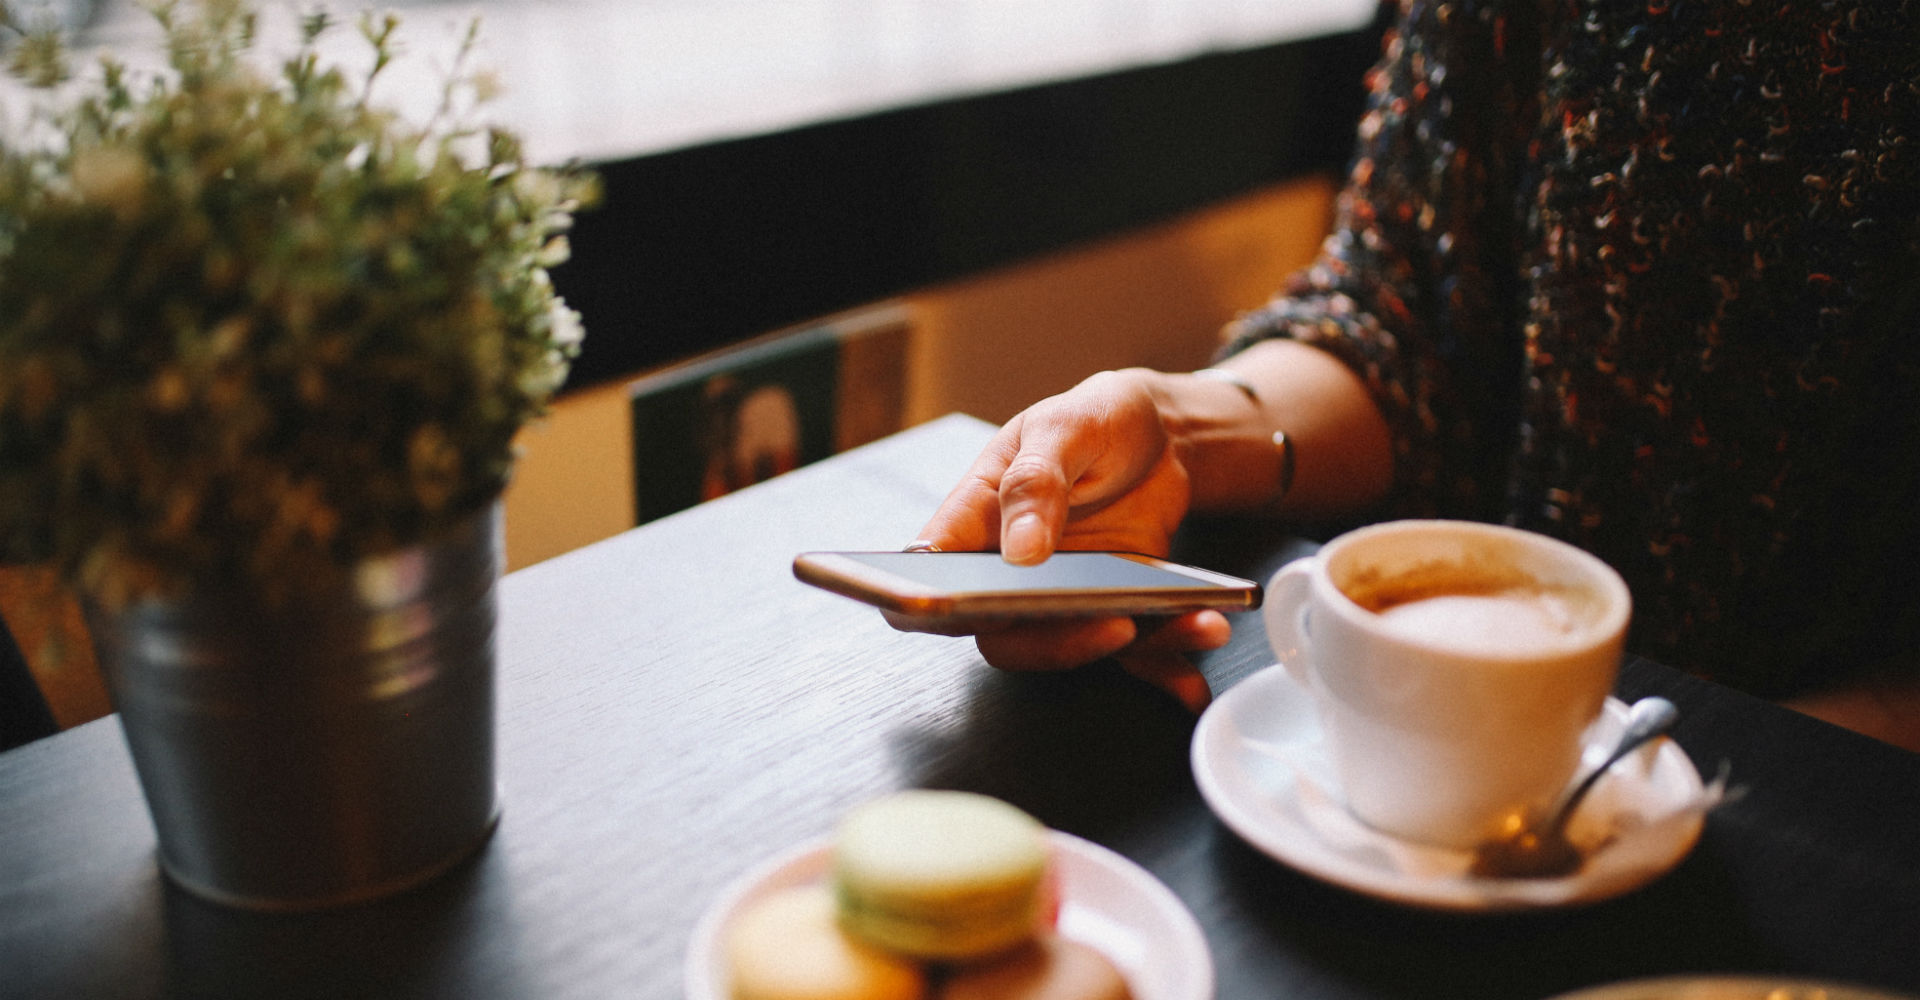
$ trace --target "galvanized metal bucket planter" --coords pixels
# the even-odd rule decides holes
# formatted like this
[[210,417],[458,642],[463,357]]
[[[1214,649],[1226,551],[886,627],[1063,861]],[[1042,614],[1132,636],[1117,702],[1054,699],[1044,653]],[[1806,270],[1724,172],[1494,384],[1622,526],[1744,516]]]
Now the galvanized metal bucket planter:
[[161,868],[181,887],[213,901],[252,909],[295,910],[345,904],[395,893],[450,868],[485,843],[497,817],[494,747],[495,586],[501,571],[501,514],[497,503],[425,544],[353,565],[341,579],[279,606],[244,592],[202,592],[178,601],[141,603],[116,612],[88,609],[97,652],[156,828]]

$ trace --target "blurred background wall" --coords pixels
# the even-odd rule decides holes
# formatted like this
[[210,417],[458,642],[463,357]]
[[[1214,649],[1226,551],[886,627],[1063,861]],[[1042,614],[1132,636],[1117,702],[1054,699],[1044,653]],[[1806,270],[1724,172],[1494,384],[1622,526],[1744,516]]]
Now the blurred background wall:
[[[1318,174],[1279,183],[1156,225],[902,294],[910,331],[903,422],[908,426],[955,411],[998,423],[1039,398],[1064,390],[1094,371],[1136,365],[1178,370],[1201,366],[1214,350],[1219,326],[1275,291],[1286,276],[1310,259],[1327,227],[1335,185],[1330,176]],[[506,498],[510,566],[528,565],[629,528],[634,522],[634,475],[627,380],[614,380],[564,394],[548,418],[522,435],[523,455]]]
[[[772,454],[763,473],[792,465],[783,432],[829,452],[954,411],[997,422],[1101,369],[1140,365],[1183,370],[1206,362],[1221,324],[1260,302],[1311,256],[1326,227],[1359,103],[1361,73],[1379,51],[1376,0],[404,0],[398,8],[406,57],[384,72],[374,98],[407,114],[430,114],[467,26],[478,20],[481,42],[472,57],[494,74],[502,96],[482,116],[518,132],[535,159],[588,161],[606,181],[605,203],[577,221],[573,259],[553,275],[589,331],[573,375],[547,419],[528,430],[505,504],[509,568],[521,568],[628,529],[647,516],[635,483],[703,473],[678,450],[633,429],[675,399],[754,399],[751,433],[732,427],[734,449]],[[108,713],[78,613],[46,570],[0,566],[0,608],[63,727]],[[26,15],[65,18],[85,64],[93,47],[127,55],[155,34],[151,19],[133,0],[26,0]],[[268,52],[312,5],[265,5],[260,35]],[[348,65],[363,48],[351,28],[327,36]],[[318,0],[350,23],[366,4]],[[736,485],[708,469],[696,492]]]

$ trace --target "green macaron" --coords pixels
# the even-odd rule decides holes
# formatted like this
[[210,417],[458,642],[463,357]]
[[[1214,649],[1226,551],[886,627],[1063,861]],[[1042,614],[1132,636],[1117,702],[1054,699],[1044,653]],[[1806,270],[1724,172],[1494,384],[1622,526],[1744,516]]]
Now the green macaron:
[[841,925],[850,935],[899,953],[930,960],[966,960],[1002,951],[1031,939],[1041,924],[1048,857],[1044,826],[1020,809],[990,796],[954,791],[915,790],[895,794],[858,806],[843,819],[835,840],[833,878]]

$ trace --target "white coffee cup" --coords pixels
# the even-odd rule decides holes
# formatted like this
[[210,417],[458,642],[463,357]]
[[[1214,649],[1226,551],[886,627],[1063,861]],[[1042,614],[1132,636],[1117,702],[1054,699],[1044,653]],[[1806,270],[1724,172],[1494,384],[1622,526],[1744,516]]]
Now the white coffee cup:
[[1579,763],[1584,732],[1599,717],[1616,677],[1632,601],[1623,579],[1601,560],[1569,544],[1517,529],[1469,521],[1392,521],[1348,532],[1278,571],[1268,589],[1262,615],[1279,661],[1314,697],[1345,802],[1357,819],[1393,836],[1436,845],[1468,848],[1497,833],[1516,817],[1546,807],[1570,782]]

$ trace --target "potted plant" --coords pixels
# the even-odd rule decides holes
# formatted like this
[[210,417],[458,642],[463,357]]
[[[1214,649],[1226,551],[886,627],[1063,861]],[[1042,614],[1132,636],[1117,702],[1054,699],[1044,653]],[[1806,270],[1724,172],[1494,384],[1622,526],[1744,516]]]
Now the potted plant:
[[595,194],[590,171],[530,166],[513,134],[469,122],[487,81],[467,66],[476,33],[469,31],[432,119],[417,125],[379,106],[376,85],[396,54],[394,17],[363,16],[368,69],[352,75],[319,54],[328,16],[308,14],[276,67],[258,52],[259,16],[244,0],[153,4],[166,66],[144,74],[109,56],[77,77],[57,36],[32,29],[14,36],[10,67],[31,93],[0,145],[0,557],[55,564],[87,607],[90,630],[158,831],[162,868],[200,895],[252,907],[306,907],[382,895],[449,866],[484,840],[497,810],[492,762],[494,582],[500,572],[499,497],[511,470],[515,433],[544,410],[578,348],[580,320],[554,292],[547,270],[565,258],[570,215]]

